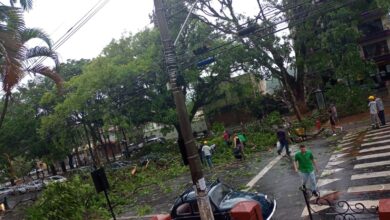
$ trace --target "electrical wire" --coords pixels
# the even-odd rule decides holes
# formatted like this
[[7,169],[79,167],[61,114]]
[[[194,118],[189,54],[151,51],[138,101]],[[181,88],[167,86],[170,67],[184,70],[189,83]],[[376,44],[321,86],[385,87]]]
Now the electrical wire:
[[[306,17],[301,20],[297,20],[297,22],[292,24],[287,24],[287,26],[283,28],[278,29],[263,35],[257,36],[255,36],[255,39],[261,39],[268,36],[272,35],[276,33],[296,26],[306,21],[307,18],[312,17],[319,15],[320,15],[325,12],[320,12],[321,13],[312,14]],[[327,13],[331,11],[337,10],[347,6],[359,0],[351,0],[339,6],[331,8],[326,9],[325,11]],[[208,55],[208,57],[214,57],[222,54],[226,52],[227,51],[234,49],[242,45],[240,43],[239,45],[235,45],[231,47],[225,49],[211,55]],[[190,63],[185,64],[186,65],[180,69],[184,70],[192,66],[198,62],[198,61],[191,62],[190,60]],[[333,6],[337,4],[337,1],[332,4]],[[258,32],[259,30],[258,31],[251,33],[253,34]],[[234,40],[234,41],[229,43],[231,43],[236,41],[238,40]],[[179,65],[183,64],[185,63],[182,63],[178,65],[181,66]],[[321,10],[323,9],[322,7]],[[220,48],[222,47],[217,47]],[[208,53],[210,52],[209,50]]]
[[[53,44],[52,50],[56,50],[57,49],[61,46],[71,37],[82,27],[97,13],[104,7],[105,7],[110,0],[100,0],[95,4],[94,4],[92,8],[89,10],[64,34]],[[41,57],[31,64],[28,68],[29,69],[41,64],[47,57]]]
[[[287,13],[288,10],[294,9],[298,8],[307,4],[312,4],[312,0],[306,0],[296,5],[290,6],[294,3],[289,3],[284,5],[283,8],[283,10],[279,9],[272,9],[273,11],[278,10],[275,14],[274,12],[271,17],[267,18],[267,15],[269,15],[272,13],[264,13],[264,17],[265,16],[267,20],[272,20],[270,19],[274,18],[281,13]],[[225,43],[209,50],[209,52],[229,45],[235,41],[236,40],[232,40]],[[254,20],[238,25],[240,26],[244,26],[252,22]],[[181,56],[187,53],[185,50],[184,52],[178,53],[177,57],[178,56]],[[257,19],[261,17],[263,17],[263,15],[259,15],[252,19]],[[219,37],[216,37],[214,38],[208,40],[214,40],[218,38]],[[286,21],[281,21],[281,23],[285,22]],[[288,6],[290,7],[285,7]],[[295,15],[297,15],[296,13]]]

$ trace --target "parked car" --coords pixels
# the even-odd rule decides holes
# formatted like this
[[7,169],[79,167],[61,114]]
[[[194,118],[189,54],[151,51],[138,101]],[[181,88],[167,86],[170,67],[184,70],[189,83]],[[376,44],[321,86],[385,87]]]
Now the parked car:
[[[230,210],[238,203],[244,201],[255,201],[259,203],[261,207],[263,219],[266,220],[270,220],[274,214],[276,207],[276,200],[273,199],[264,194],[236,191],[230,187],[224,184],[218,180],[209,186],[208,193],[210,200],[215,219],[220,220],[230,219]],[[198,206],[194,190],[193,189],[189,189],[182,194],[179,198],[177,198],[171,210],[171,218],[175,220],[183,219],[190,220],[198,220],[200,219]]]
[[26,184],[25,183],[25,187],[28,192],[36,191],[40,191],[43,187],[43,183],[42,180],[35,180],[30,182]]
[[131,166],[131,163],[128,161],[117,161],[115,162],[114,162],[110,164],[110,168],[114,170],[126,167]]
[[59,182],[57,183],[65,182],[67,179],[65,177],[58,175],[54,175],[56,176],[51,176],[44,180],[43,182],[45,186],[46,186],[51,183],[54,183]]
[[150,137],[146,139],[145,138],[145,142],[146,144],[157,143],[163,144],[166,143],[166,139],[162,137]]
[[129,157],[135,153],[139,152],[142,147],[143,147],[143,143],[136,144],[132,143],[131,144],[126,147],[128,148],[125,148],[122,152],[123,155],[125,155],[125,157]]
[[27,187],[26,189],[25,185],[22,184],[22,185],[13,186],[12,189],[13,190],[12,194],[15,195],[19,194],[23,194],[27,192]]
[[30,177],[31,176],[36,175],[37,171],[39,173],[43,171],[43,170],[39,168],[37,169],[35,168],[33,169],[29,172]]

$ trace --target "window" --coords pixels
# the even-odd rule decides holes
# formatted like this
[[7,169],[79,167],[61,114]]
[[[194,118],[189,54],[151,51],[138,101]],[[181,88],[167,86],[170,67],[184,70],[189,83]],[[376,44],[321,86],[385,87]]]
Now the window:
[[389,48],[386,40],[384,40],[376,43],[364,46],[363,47],[365,58],[371,58],[383,55],[389,54]]
[[370,36],[377,33],[382,31],[384,30],[383,25],[381,19],[377,19],[372,21],[368,22],[370,23],[366,23],[359,25],[359,29],[365,37]]
[[181,204],[181,205],[177,207],[176,212],[177,215],[187,215],[191,214],[191,207],[189,203],[185,203]]

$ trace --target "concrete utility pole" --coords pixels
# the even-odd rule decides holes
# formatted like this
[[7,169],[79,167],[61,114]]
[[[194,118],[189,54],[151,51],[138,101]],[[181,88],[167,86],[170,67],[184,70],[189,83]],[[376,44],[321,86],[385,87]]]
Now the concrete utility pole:
[[155,10],[158,28],[159,28],[164,50],[165,60],[169,77],[169,81],[171,89],[172,90],[178,116],[181,131],[184,139],[190,171],[191,171],[191,175],[197,197],[197,201],[201,219],[204,220],[214,220],[214,218],[207,192],[206,183],[203,174],[200,160],[198,154],[196,145],[192,134],[192,130],[190,122],[185,103],[185,98],[183,92],[176,82],[177,74],[178,70],[175,51],[175,48],[171,39],[165,14],[165,9],[162,0],[154,0]]

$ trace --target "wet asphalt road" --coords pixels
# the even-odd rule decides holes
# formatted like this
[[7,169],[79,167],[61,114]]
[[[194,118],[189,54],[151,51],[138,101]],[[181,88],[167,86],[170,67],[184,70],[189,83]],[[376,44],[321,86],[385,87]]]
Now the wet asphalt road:
[[[255,191],[264,193],[269,195],[273,195],[277,202],[277,209],[273,219],[282,220],[293,220],[302,219],[300,217],[305,206],[305,201],[302,193],[299,189],[301,182],[299,175],[294,171],[292,161],[284,157],[254,186],[253,190]],[[304,144],[312,150],[313,154],[316,159],[319,170],[323,170],[327,163],[331,155],[331,145],[329,141],[324,139],[320,140],[310,141]]]
[[[390,198],[390,126],[375,130],[360,129],[359,131],[350,131],[329,139],[320,139],[309,142],[306,144],[312,151],[317,160],[319,171],[316,176],[322,199],[317,202],[313,196],[310,201],[312,208],[318,213],[313,213],[313,219],[318,220],[342,219],[348,216],[339,213],[347,213],[350,215],[348,219],[378,219],[378,215],[375,210],[370,207],[378,205],[380,199]],[[300,177],[293,171],[292,162],[286,158],[282,158],[255,186],[253,190],[275,196],[278,206],[274,218],[278,220],[286,220],[309,219],[307,212],[303,215],[305,204],[303,193],[298,188],[300,185]]]

